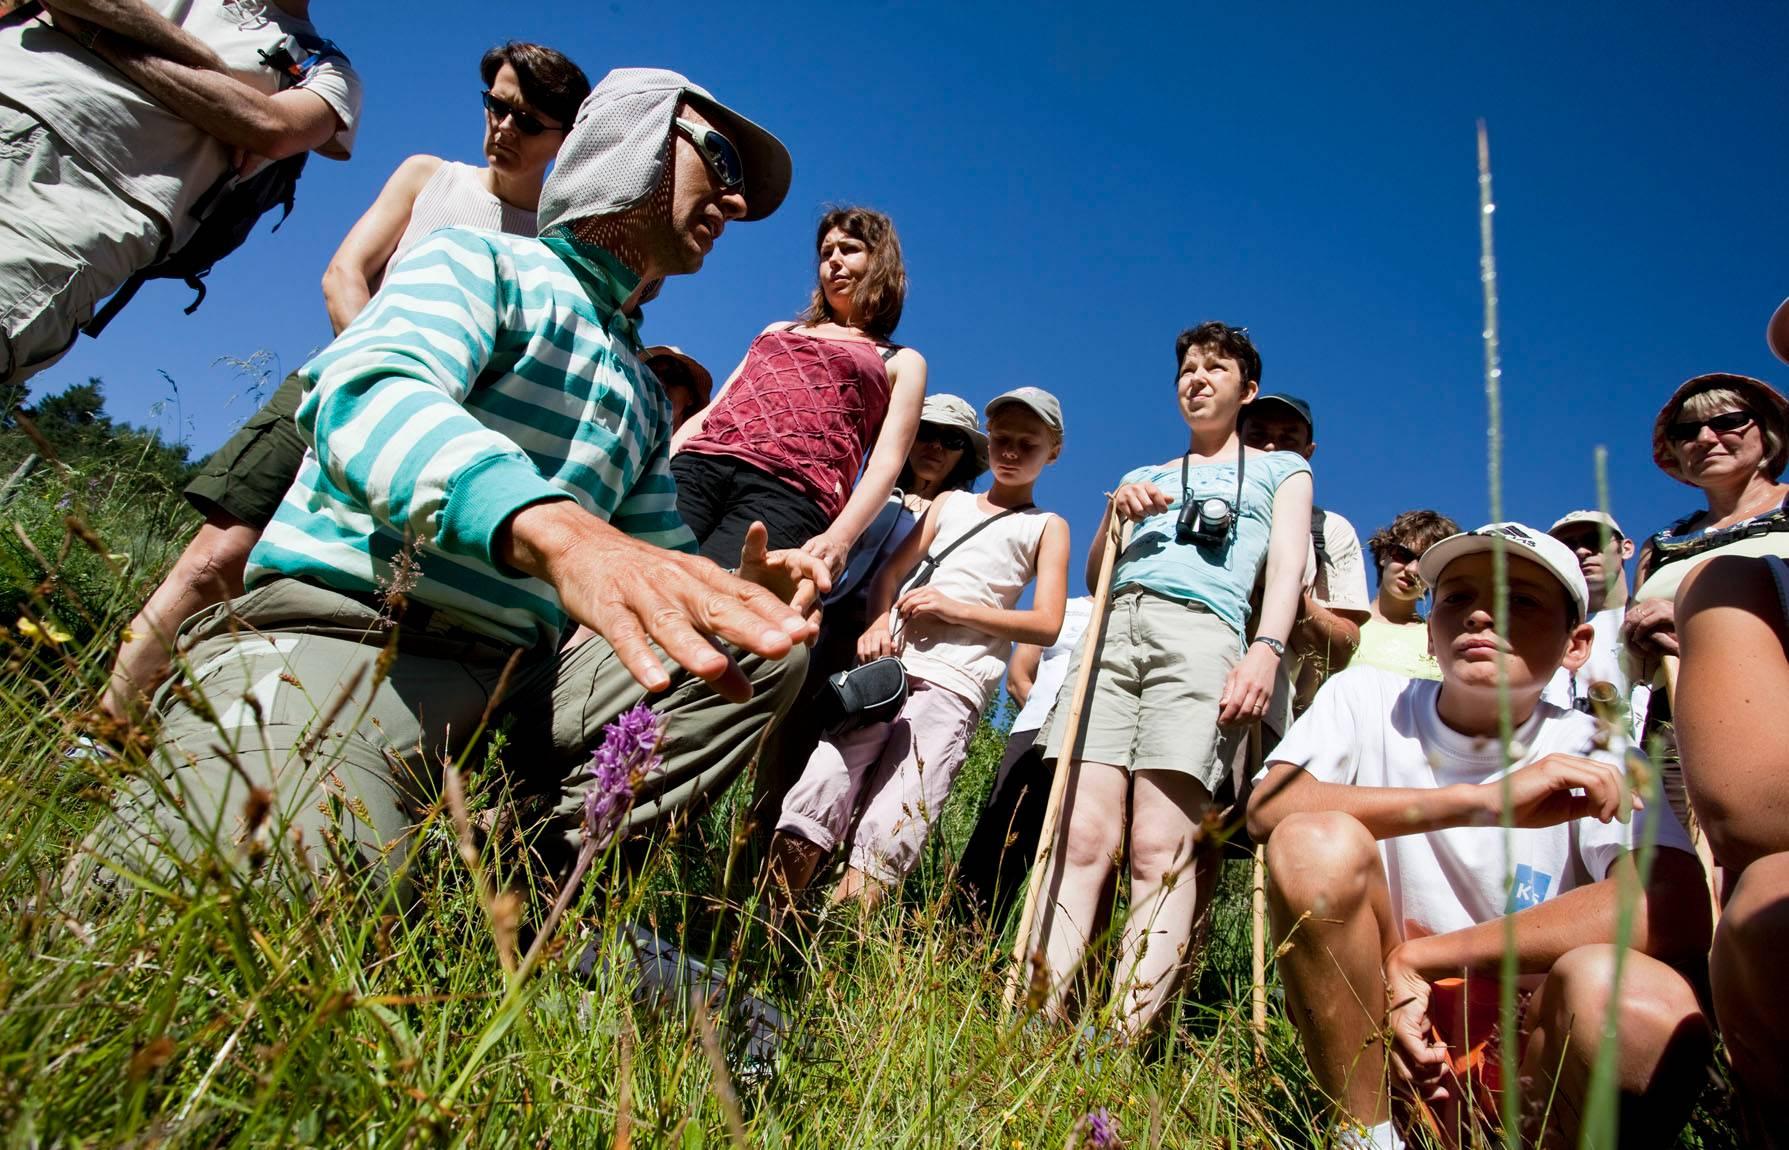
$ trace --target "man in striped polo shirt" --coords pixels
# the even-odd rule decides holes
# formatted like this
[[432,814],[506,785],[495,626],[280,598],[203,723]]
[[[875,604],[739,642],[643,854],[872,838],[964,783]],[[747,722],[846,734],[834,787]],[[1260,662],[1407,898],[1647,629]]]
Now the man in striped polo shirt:
[[[665,717],[664,767],[643,786],[631,820],[642,825],[714,793],[750,759],[763,727],[794,695],[814,628],[802,609],[829,584],[824,567],[799,551],[766,553],[761,528],[748,541],[736,576],[695,555],[668,469],[671,404],[641,360],[634,308],[660,277],[696,272],[728,221],[767,217],[787,194],[791,162],[777,139],[674,72],[623,68],[607,75],[584,102],[541,196],[539,240],[458,228],[439,231],[390,268],[381,291],[334,343],[306,364],[297,424],[310,452],[248,564],[247,595],[191,617],[184,626],[185,675],[161,697],[163,778],[130,785],[91,848],[134,869],[215,850],[224,861],[256,860],[275,843],[296,841],[322,865],[327,841],[400,871],[409,831],[437,795],[441,768],[483,724],[509,723],[504,759],[512,787],[550,810],[546,848],[576,848],[590,754],[604,723],[644,697]],[[599,637],[561,654],[562,637],[579,622]]]

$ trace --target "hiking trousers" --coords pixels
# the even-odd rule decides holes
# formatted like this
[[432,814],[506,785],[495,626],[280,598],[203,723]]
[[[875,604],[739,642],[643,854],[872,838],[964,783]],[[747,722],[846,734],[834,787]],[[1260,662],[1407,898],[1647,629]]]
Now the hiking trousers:
[[0,383],[20,383],[62,357],[98,304],[137,271],[156,260],[166,233],[163,224],[126,199],[39,118],[0,100]]
[[[747,703],[733,705],[667,659],[672,688],[648,697],[600,637],[568,650],[525,653],[504,680],[512,649],[449,625],[402,623],[388,653],[394,625],[369,602],[289,578],[276,581],[192,617],[181,632],[188,672],[166,686],[157,700],[163,723],[152,773],[124,787],[108,821],[88,841],[92,853],[116,869],[158,875],[211,853],[226,866],[251,867],[280,852],[320,874],[338,862],[375,864],[401,880],[414,829],[440,799],[443,764],[456,760],[478,728],[503,729],[500,781],[540,815],[536,845],[551,867],[563,867],[579,847],[590,756],[606,724],[643,699],[664,719],[663,767],[643,782],[623,832],[642,829],[715,796],[751,761],[765,725],[791,701],[802,679],[807,650],[799,645],[786,659],[739,658],[755,692]],[[484,765],[487,737],[462,768],[474,775]]]

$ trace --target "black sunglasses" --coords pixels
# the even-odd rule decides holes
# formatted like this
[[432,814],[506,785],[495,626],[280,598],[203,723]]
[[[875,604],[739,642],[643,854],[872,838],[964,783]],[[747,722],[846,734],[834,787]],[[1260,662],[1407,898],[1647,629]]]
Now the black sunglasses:
[[937,444],[947,450],[966,451],[971,448],[972,442],[966,433],[957,429],[922,423],[917,431],[916,442]]
[[562,126],[548,125],[531,113],[523,110],[487,90],[482,93],[483,105],[495,124],[508,117],[521,134],[532,137],[547,131],[564,131]]
[[722,188],[728,192],[742,188],[745,176],[743,161],[737,148],[730,139],[715,129],[694,123],[681,117],[675,117],[675,126],[689,138]]
[[1682,420],[1669,423],[1665,430],[1665,437],[1672,443],[1688,443],[1699,437],[1702,428],[1706,426],[1717,434],[1728,434],[1742,430],[1754,422],[1754,417],[1749,411],[1737,410],[1722,413],[1700,420]]

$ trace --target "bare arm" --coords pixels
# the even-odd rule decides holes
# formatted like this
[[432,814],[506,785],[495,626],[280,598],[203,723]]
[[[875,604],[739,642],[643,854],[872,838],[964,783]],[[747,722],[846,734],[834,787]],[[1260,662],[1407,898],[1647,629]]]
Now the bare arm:
[[1044,648],[1039,644],[1019,643],[1014,646],[1008,665],[1007,680],[1007,691],[1017,705],[1023,707],[1026,703],[1034,686]]
[[[1302,592],[1302,580],[1309,544],[1312,479],[1307,471],[1287,476],[1276,489],[1274,497],[1261,614],[1254,634],[1284,643],[1291,634]],[[1224,725],[1260,719],[1271,702],[1281,658],[1265,644],[1250,642],[1240,662],[1229,672],[1220,699],[1219,722]]]
[[[1612,942],[1616,940],[1621,900],[1639,892],[1638,872],[1631,854],[1617,860],[1604,880],[1583,886],[1513,914],[1518,965],[1523,974],[1546,973],[1566,952],[1587,944]],[[1666,847],[1655,854],[1650,884],[1643,897],[1636,898],[1629,946],[1668,963],[1686,961],[1705,954],[1711,934],[1710,911],[1699,862],[1693,856]],[[1500,969],[1505,941],[1505,921],[1496,918],[1458,931],[1408,940],[1397,948],[1397,962],[1430,980],[1467,973],[1494,974]]]
[[[225,70],[224,63],[211,48],[176,25],[142,0],[51,0],[43,6],[67,29],[67,24],[61,17],[73,17],[133,42],[141,48],[180,64],[221,72]],[[88,32],[84,30],[77,38],[85,43]]]
[[925,394],[927,363],[915,350],[903,348],[890,360],[891,394],[886,415],[863,472],[841,512],[827,530],[805,543],[803,549],[827,561],[835,574],[841,571],[852,546],[890,497],[916,435]]
[[897,653],[890,626],[890,614],[898,589],[924,555],[936,536],[939,510],[951,494],[947,492],[933,501],[924,514],[919,525],[909,532],[897,549],[873,576],[866,597],[866,630],[860,638],[857,651],[859,659],[863,661]]
[[[688,419],[673,435],[670,448],[673,454],[680,450],[686,442],[700,433],[705,423],[706,416],[718,405],[727,391],[740,376],[750,353],[748,352],[712,395],[709,403]],[[767,326],[760,334],[789,326],[785,323],[779,322]]]
[[322,147],[342,126],[331,106],[318,94],[297,87],[268,96],[224,73],[177,63],[138,44],[103,34],[94,42],[94,50],[163,106],[226,145],[272,161]]
[[909,622],[922,617],[934,617],[950,624],[967,627],[1000,639],[1037,644],[1053,643],[1060,631],[1065,610],[1069,538],[1066,522],[1053,515],[1040,540],[1036,571],[1037,585],[1031,608],[1002,608],[952,599],[930,585],[908,591],[895,604],[902,618]]
[[325,270],[322,283],[326,306],[334,332],[338,335],[359,313],[376,289],[405,229],[409,224],[417,195],[442,164],[440,157],[417,155],[407,158],[394,172],[370,207],[347,233]]
[[[1499,823],[1505,799],[1502,780],[1434,788],[1398,788],[1325,782],[1304,771],[1300,764],[1270,761],[1270,770],[1251,797],[1248,812],[1248,828],[1257,841],[1265,840],[1288,815],[1301,812],[1340,811],[1356,818],[1377,840],[1461,826],[1491,826]],[[1629,800],[1621,774],[1614,766],[1595,760],[1555,752],[1510,774],[1508,786],[1515,827],[1536,828],[1592,816],[1604,822],[1623,817]],[[1633,805],[1644,808],[1643,801],[1632,798]]]

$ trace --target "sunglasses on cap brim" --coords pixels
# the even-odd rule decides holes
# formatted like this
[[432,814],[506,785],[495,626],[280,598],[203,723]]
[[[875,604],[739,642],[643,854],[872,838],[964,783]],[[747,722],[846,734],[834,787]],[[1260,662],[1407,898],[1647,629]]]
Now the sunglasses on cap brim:
[[531,113],[526,111],[487,90],[482,93],[483,105],[495,123],[500,123],[507,117],[519,133],[526,136],[536,136],[547,131],[564,131],[562,126],[548,125]]
[[729,192],[742,189],[745,176],[743,161],[735,144],[726,136],[713,128],[698,124],[677,116],[674,121],[676,127],[688,137],[721,187]]

